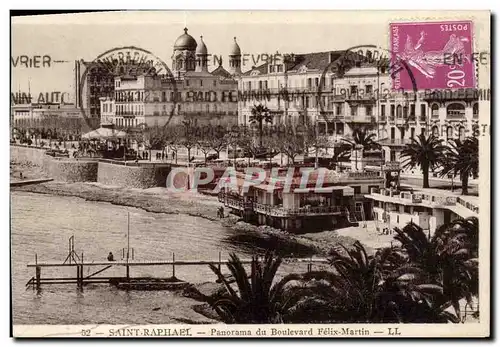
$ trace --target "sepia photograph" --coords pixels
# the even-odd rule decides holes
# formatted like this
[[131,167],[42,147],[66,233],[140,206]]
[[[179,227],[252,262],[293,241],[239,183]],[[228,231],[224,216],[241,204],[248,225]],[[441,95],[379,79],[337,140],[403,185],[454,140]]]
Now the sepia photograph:
[[490,11],[197,11],[111,11],[26,15],[10,11],[10,204],[11,320],[14,337],[485,337],[490,336],[490,72]]

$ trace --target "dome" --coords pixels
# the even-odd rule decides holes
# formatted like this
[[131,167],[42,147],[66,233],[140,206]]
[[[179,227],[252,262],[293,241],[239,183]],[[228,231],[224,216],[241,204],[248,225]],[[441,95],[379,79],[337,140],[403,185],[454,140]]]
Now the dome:
[[200,46],[199,44],[196,50],[196,54],[201,54],[205,55],[208,54],[207,48],[203,40],[203,36],[200,36]]
[[241,55],[241,50],[237,42],[236,41],[236,37],[234,37],[234,42],[230,50],[229,56],[230,55],[232,56]]
[[174,45],[174,50],[195,50],[197,46],[196,40],[190,35],[187,33],[189,29],[185,28],[184,29],[184,34],[178,37]]

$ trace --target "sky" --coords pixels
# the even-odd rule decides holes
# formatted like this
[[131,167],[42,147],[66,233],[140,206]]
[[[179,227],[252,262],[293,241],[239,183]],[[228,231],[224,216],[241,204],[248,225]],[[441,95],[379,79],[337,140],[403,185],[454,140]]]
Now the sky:
[[[190,35],[199,42],[201,34],[210,54],[222,55],[224,68],[228,67],[227,56],[235,36],[243,54],[254,55],[242,68],[244,72],[252,67],[259,54],[286,53],[304,53],[346,49],[358,45],[369,44],[387,48],[389,22],[402,17],[401,12],[325,11],[139,11],[98,13],[20,17],[12,19],[12,40],[11,61],[15,61],[19,56],[48,55],[54,60],[64,60],[69,62],[52,64],[50,68],[29,68],[11,65],[12,76],[11,83],[12,92],[27,92],[29,87],[32,95],[49,92],[69,92],[74,102],[74,61],[81,59],[90,61],[110,49],[126,46],[136,46],[150,51],[171,67],[171,57],[175,40],[183,33],[183,28],[187,26]],[[416,15],[415,11],[405,13],[408,17]],[[211,60],[209,70],[216,67]]]

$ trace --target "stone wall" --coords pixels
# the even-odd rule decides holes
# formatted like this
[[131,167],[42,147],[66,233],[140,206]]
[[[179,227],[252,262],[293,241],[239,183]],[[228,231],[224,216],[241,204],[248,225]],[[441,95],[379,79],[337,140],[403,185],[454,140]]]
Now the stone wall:
[[36,166],[43,167],[45,160],[45,149],[36,148],[20,145],[10,145],[10,152],[11,160],[17,163],[26,164],[31,164]]
[[99,162],[98,167],[98,171],[97,182],[105,185],[135,188],[165,187],[168,174],[170,171],[170,166],[164,165],[143,165],[139,166],[135,165],[122,165],[103,162]]
[[71,182],[97,182],[98,170],[98,161],[91,161],[71,159],[60,159],[50,158],[44,168],[44,169],[50,177],[56,181]]
[[22,164],[30,164],[39,167],[41,172],[45,173],[45,175],[57,181],[68,182],[97,182],[98,161],[93,160],[66,158],[55,158],[45,154],[46,149],[37,148],[19,145],[10,145],[11,161]]
[[[135,188],[165,187],[168,175],[171,169],[169,165],[161,164],[143,164],[127,163],[129,164],[106,162],[105,160],[91,159],[55,158],[44,154],[46,150],[37,148],[19,145],[11,145],[11,161],[16,163],[36,165],[48,177],[60,182],[98,182],[105,185]],[[182,174],[175,178],[180,181],[180,187],[184,186],[185,177]]]

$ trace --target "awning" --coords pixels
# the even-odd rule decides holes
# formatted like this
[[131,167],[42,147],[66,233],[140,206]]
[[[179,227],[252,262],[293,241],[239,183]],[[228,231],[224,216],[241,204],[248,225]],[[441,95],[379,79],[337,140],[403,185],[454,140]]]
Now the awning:
[[82,136],[83,139],[105,139],[103,140],[112,139],[125,138],[127,135],[127,133],[113,128],[106,127],[102,127],[100,128],[99,128],[84,134]]

